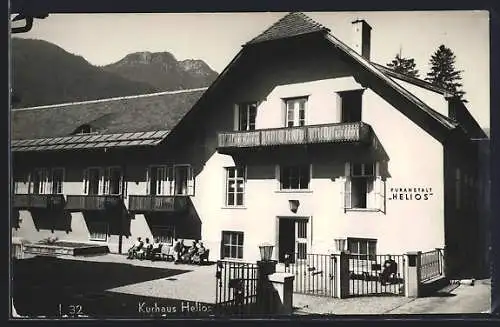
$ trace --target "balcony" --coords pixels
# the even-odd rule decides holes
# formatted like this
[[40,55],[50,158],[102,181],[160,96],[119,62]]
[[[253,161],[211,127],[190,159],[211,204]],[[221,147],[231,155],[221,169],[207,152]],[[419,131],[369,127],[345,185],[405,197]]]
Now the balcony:
[[53,209],[62,208],[64,203],[64,196],[61,194],[13,194],[13,208],[18,209],[32,209],[36,208],[41,209]]
[[99,211],[110,210],[120,208],[123,204],[123,200],[121,195],[67,195],[66,205],[65,208],[71,211]]
[[250,131],[221,132],[218,136],[218,149],[224,153],[224,150],[243,148],[247,148],[288,145],[305,145],[329,143],[348,143],[352,142],[371,143],[373,134],[371,126],[362,122],[353,122],[351,123],[339,123],[285,128],[265,129]]
[[171,196],[149,195],[129,195],[129,211],[134,212],[140,213],[151,212],[178,212],[183,211],[187,209],[187,197],[183,196]]

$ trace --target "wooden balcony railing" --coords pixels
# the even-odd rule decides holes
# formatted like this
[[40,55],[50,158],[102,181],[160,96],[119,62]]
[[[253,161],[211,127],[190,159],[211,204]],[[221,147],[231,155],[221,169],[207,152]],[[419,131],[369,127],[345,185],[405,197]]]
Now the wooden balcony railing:
[[353,122],[351,123],[341,123],[295,127],[286,128],[266,129],[251,131],[222,132],[218,134],[218,146],[220,149],[227,148],[243,148],[264,146],[309,144],[330,143],[359,142],[371,142],[371,128],[368,124],[361,122]]
[[64,196],[61,194],[14,194],[12,198],[12,207],[16,209],[31,209],[35,208],[46,209],[52,209],[61,208],[64,204]]
[[13,208],[18,209],[31,209],[36,208],[47,209],[51,209],[62,208],[64,203],[64,196],[61,194],[13,194]]
[[66,204],[65,208],[69,210],[83,211],[84,210],[106,210],[116,208],[123,206],[123,199],[121,195],[67,195]]
[[129,211],[134,212],[178,212],[187,209],[187,197],[183,196],[173,196],[151,195],[129,195],[129,203],[128,207]]

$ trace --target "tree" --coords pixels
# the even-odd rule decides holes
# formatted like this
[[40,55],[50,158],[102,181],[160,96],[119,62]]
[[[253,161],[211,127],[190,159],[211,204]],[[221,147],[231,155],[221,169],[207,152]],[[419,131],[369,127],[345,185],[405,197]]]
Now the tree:
[[465,92],[461,89],[462,85],[460,82],[462,79],[461,75],[462,71],[456,70],[455,64],[456,57],[450,48],[448,48],[444,45],[440,45],[431,57],[430,61],[431,69],[427,74],[426,80],[434,85],[444,89],[453,94],[454,96],[462,101],[467,101],[463,99]]
[[402,57],[400,53],[399,52],[391,62],[387,64],[387,66],[396,72],[399,73],[409,76],[418,78],[419,76],[419,72],[416,68],[416,64],[414,59],[412,58],[408,58]]

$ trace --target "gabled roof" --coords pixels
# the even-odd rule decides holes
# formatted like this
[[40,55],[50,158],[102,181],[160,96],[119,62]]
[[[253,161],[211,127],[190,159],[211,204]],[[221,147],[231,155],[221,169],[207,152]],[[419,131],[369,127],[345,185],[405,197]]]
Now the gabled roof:
[[334,45],[357,62],[369,72],[382,81],[416,106],[421,111],[429,116],[444,127],[450,130],[460,126],[455,121],[439,113],[430,107],[410,92],[408,91],[393,80],[374,65],[370,61],[359,54],[354,50],[332,35],[330,33],[325,37]]
[[321,32],[328,32],[331,30],[316,22],[304,14],[299,12],[292,12],[283,17],[262,33],[247,43],[248,44],[253,44],[261,42],[297,36],[310,33]]
[[11,135],[13,140],[52,138],[69,136],[82,125],[89,125],[101,135],[156,131],[167,131],[172,129],[192,107],[206,90],[206,88],[175,91],[133,96],[46,106],[16,109],[11,109]]

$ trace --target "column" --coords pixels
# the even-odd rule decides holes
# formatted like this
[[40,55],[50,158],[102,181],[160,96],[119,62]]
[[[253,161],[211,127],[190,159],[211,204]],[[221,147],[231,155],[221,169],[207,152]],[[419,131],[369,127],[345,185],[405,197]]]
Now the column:
[[419,251],[417,252],[408,252],[406,255],[406,260],[407,264],[405,278],[405,297],[418,297],[420,292],[421,263],[421,252]]

